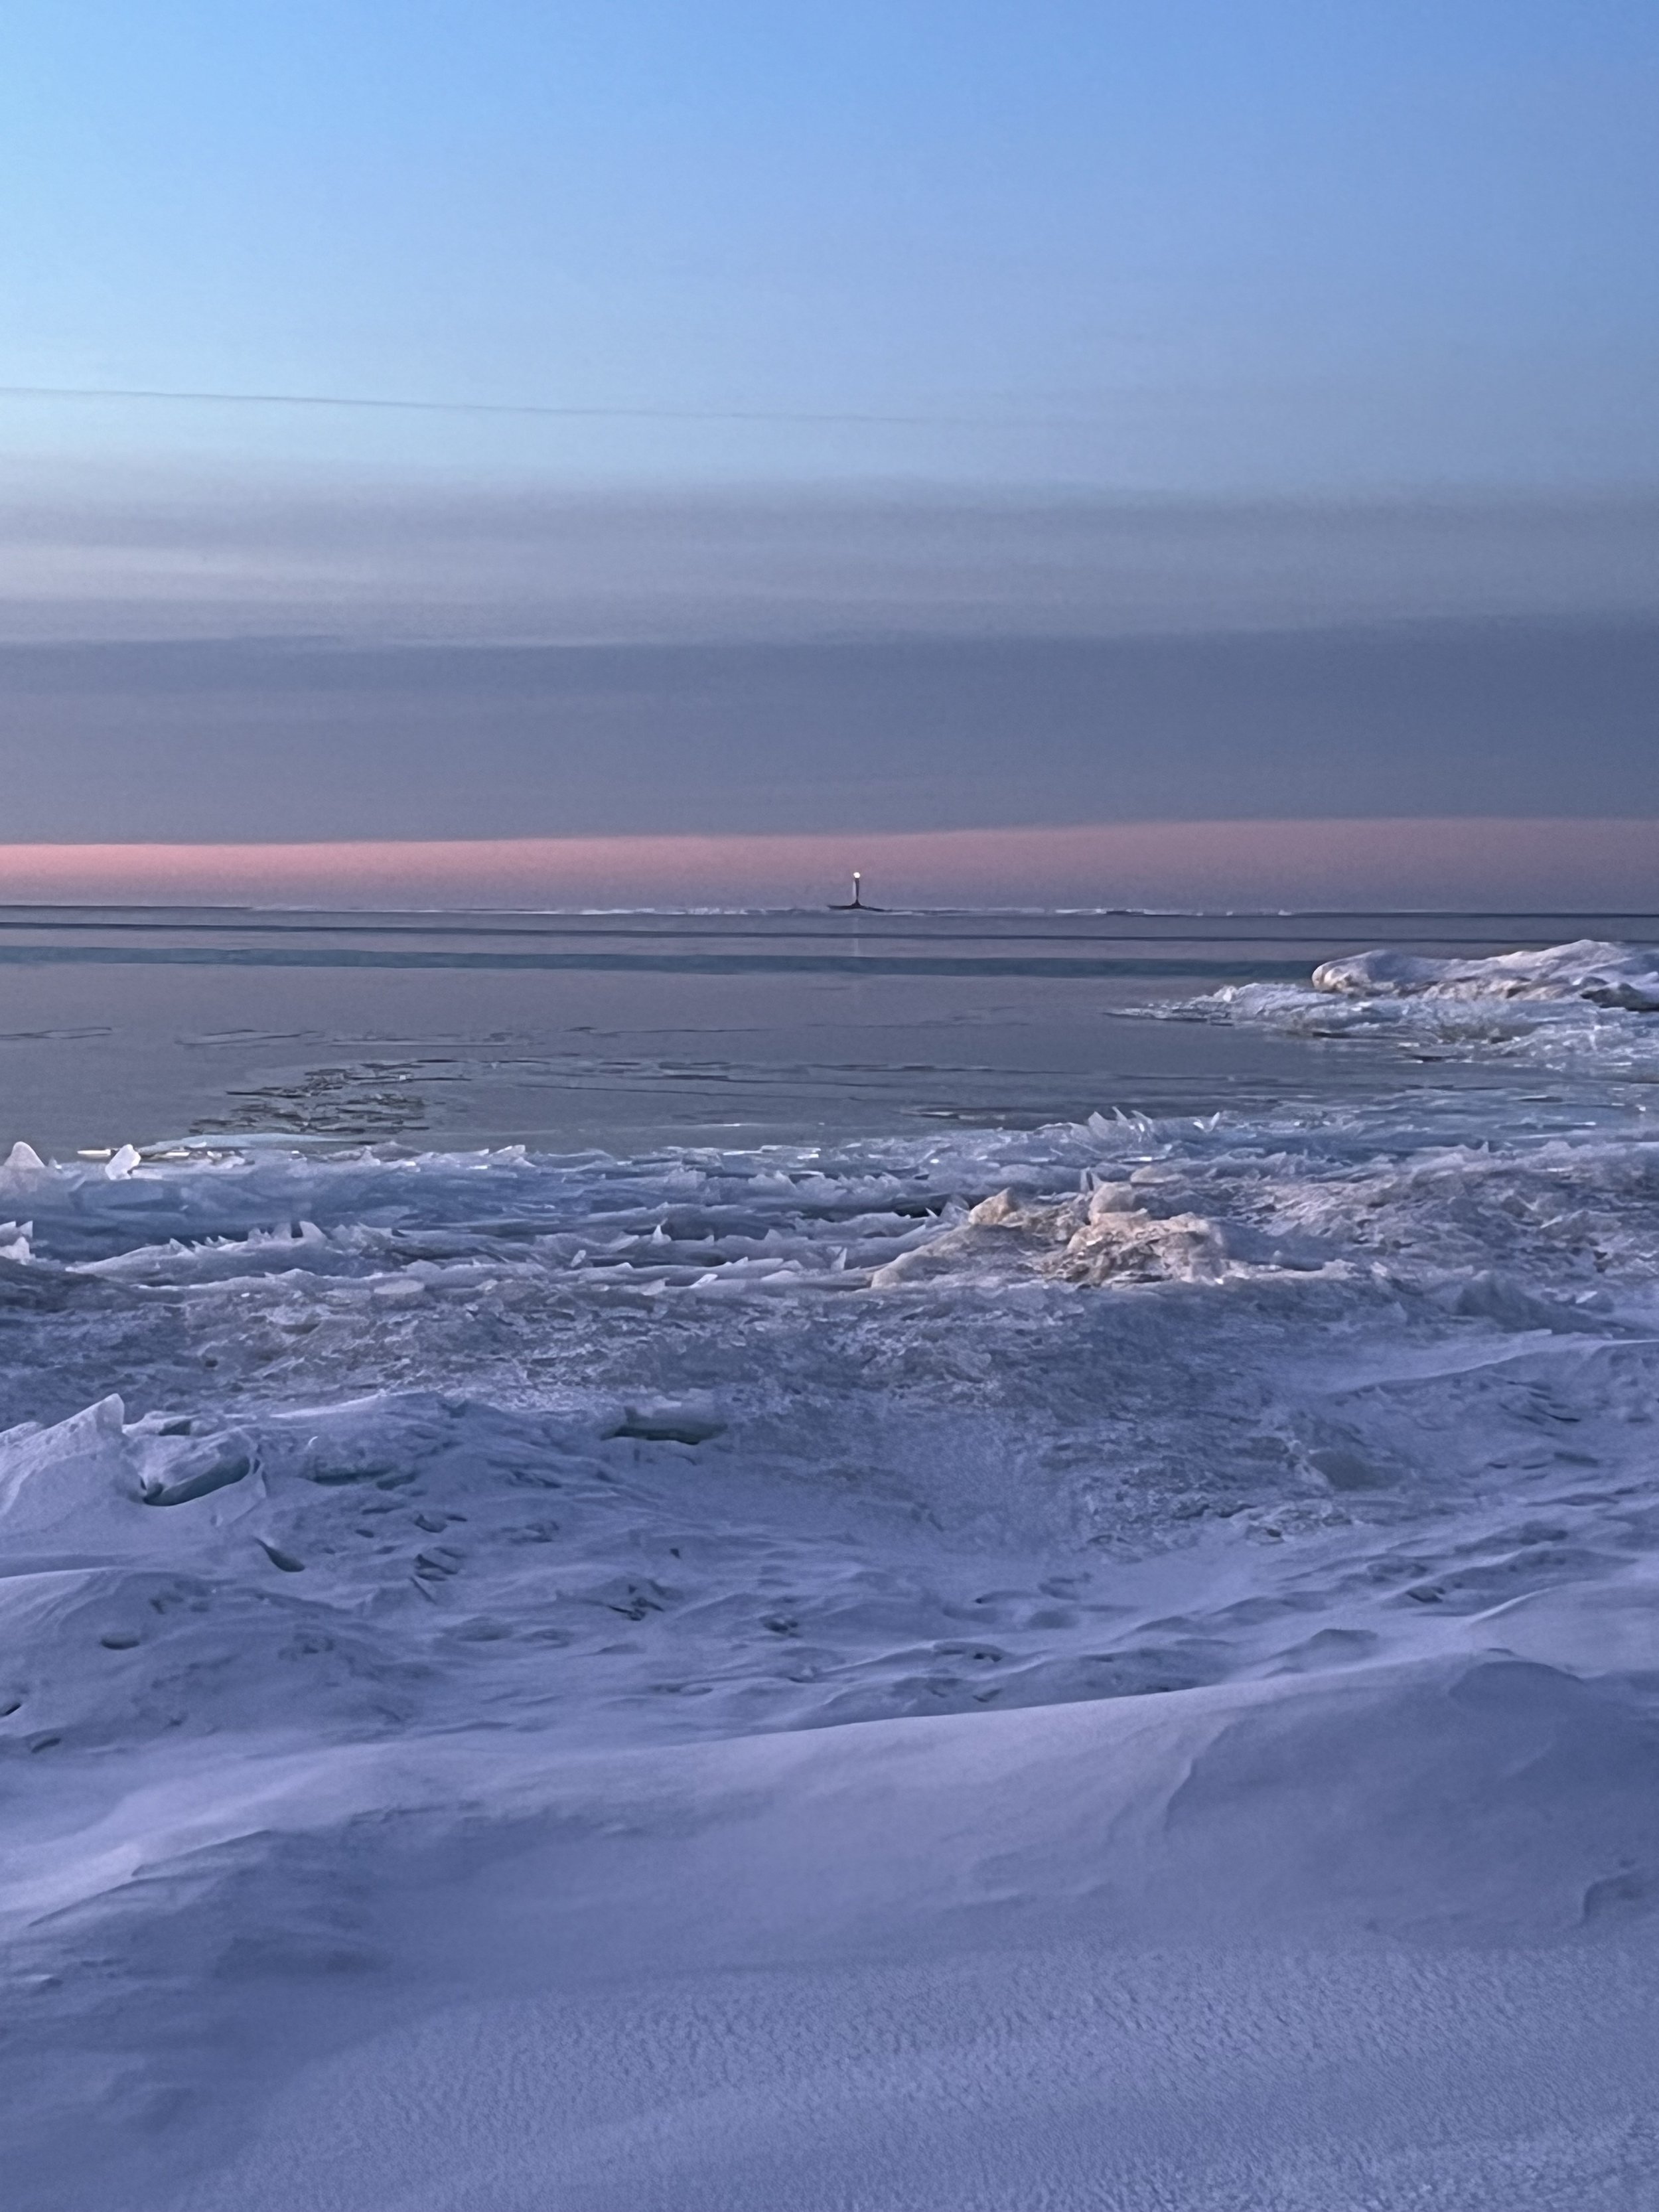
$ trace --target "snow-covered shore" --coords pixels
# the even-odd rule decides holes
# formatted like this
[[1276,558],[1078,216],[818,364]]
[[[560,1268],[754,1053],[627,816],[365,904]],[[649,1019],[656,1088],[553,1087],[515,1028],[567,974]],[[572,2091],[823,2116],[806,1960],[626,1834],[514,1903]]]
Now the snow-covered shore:
[[[1060,2207],[1608,2209],[1659,2203],[1651,1994],[1659,1875],[1659,1147],[1629,1102],[1555,1111],[1423,1093],[1367,1108],[898,1139],[796,1152],[303,1157],[266,1146],[53,1168],[21,1150],[1,1172],[0,1768],[9,2200],[27,2212],[546,2212],[546,2207],[965,2212]],[[1580,1024],[1642,1018],[1578,1000]]]

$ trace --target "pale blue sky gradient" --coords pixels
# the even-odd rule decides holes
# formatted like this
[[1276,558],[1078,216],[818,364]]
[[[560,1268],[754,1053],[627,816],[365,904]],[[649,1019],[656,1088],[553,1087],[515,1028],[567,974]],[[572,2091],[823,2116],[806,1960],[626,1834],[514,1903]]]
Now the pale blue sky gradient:
[[[565,418],[0,396],[0,742],[12,837],[51,842],[994,832],[1069,824],[1349,818],[1547,822],[1581,855],[1595,820],[1659,817],[1659,7],[1651,0],[6,0],[0,20],[0,385],[290,393],[601,410]],[[1540,848],[1528,833],[1506,862],[1523,905]]]
[[0,401],[7,449],[41,462],[105,459],[647,484],[896,480],[1282,494],[1626,485],[1659,477],[1659,13],[1648,0],[9,0],[0,26],[0,382],[343,392],[601,406],[919,416],[905,423],[550,422]]

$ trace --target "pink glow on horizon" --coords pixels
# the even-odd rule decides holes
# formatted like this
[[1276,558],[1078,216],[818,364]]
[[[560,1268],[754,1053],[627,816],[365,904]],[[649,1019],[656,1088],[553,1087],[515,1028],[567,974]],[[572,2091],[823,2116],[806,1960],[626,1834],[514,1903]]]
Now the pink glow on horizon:
[[1156,823],[917,832],[216,845],[0,845],[0,899],[9,903],[94,902],[543,907],[702,904],[819,905],[845,896],[853,867],[863,869],[867,895],[878,905],[1474,906],[1638,910],[1659,906],[1659,820],[1603,818],[1431,818]]

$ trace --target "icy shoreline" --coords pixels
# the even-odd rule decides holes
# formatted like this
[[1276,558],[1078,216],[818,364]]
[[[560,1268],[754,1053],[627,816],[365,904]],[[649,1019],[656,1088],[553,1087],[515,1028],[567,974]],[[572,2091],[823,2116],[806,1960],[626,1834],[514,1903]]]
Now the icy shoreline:
[[[1659,1765],[1659,1141],[1627,1101],[1540,1111],[1495,1091],[1179,1122],[1115,1121],[751,1152],[301,1156],[270,1146],[53,1167],[21,1149],[0,1171],[0,1790],[10,2106],[0,2146],[22,2212],[546,2212],[546,2207],[946,2212],[1084,2206],[1622,2212],[1659,2199],[1650,2093]],[[1543,1000],[1553,1021],[1639,1025],[1627,1009]],[[1388,1004],[1436,1005],[1437,981],[1370,979]]]
[[1538,951],[1519,951],[1483,958],[1435,959],[1385,948],[1320,963],[1305,985],[1263,982],[1224,985],[1194,1000],[1164,1005],[1155,1011],[1167,1018],[1212,1021],[1303,1037],[1385,1037],[1412,1051],[1616,1077],[1650,1078],[1659,1068],[1659,949],[1584,939]]

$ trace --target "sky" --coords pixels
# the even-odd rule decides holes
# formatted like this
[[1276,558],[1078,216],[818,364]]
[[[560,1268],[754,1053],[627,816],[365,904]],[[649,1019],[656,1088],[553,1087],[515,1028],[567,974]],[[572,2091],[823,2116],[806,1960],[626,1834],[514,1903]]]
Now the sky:
[[0,39],[0,726],[15,837],[40,844],[916,834],[1220,821],[1577,820],[1659,817],[1652,764],[1659,533],[1659,11],[1631,0],[1396,0],[1372,8],[1274,0],[289,0],[7,2]]

